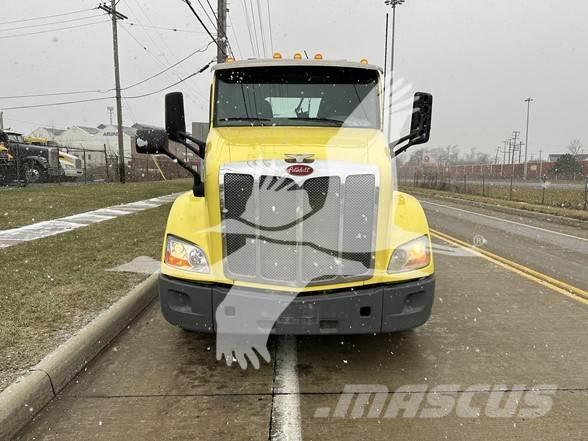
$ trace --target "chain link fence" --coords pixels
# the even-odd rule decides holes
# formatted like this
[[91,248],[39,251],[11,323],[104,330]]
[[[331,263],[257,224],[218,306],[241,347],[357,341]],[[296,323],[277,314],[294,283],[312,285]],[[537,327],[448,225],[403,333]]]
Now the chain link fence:
[[[32,183],[64,183],[73,182],[82,184],[104,182],[120,182],[119,157],[105,148],[101,150],[72,147],[59,147],[59,161],[51,171],[43,174],[41,179],[33,181],[27,178],[26,165],[17,153],[9,162],[8,157],[0,157],[0,185],[26,185]],[[187,178],[191,177],[190,173],[178,165],[169,157],[162,155],[133,155],[124,157],[125,178],[127,182],[157,181]],[[186,160],[192,166],[199,167],[199,162],[192,156]]]
[[402,186],[433,189],[440,191],[475,195],[484,197],[552,206],[573,209],[588,210],[588,176],[573,180],[525,180],[512,178],[504,178],[483,175],[477,176],[464,175],[460,176],[449,176],[438,173],[425,173],[405,170],[399,169],[399,184]]

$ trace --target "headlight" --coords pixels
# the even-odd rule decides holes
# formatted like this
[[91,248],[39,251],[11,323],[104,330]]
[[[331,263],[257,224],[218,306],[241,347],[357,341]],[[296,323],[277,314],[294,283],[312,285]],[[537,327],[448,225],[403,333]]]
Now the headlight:
[[431,254],[429,244],[429,240],[427,236],[422,236],[418,238],[401,245],[393,252],[388,268],[388,273],[400,273],[419,269],[428,266],[431,260]]
[[166,248],[164,262],[173,267],[188,271],[200,273],[209,273],[209,265],[205,254],[203,250],[197,246],[172,236],[167,236]]

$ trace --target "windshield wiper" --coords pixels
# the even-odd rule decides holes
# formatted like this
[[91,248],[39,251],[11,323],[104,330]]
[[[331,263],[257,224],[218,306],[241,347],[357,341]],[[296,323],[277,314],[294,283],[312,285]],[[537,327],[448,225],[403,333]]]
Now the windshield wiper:
[[252,117],[230,117],[226,118],[222,118],[219,120],[224,121],[272,121],[272,120],[268,118]]
[[317,117],[290,117],[289,120],[295,120],[312,121],[325,122],[332,123],[338,126],[343,126],[344,122],[339,120],[327,118]]

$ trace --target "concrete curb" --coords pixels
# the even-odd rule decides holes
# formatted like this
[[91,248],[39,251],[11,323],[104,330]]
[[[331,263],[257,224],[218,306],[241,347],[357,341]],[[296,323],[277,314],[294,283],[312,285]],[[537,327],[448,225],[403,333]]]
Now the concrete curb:
[[54,351],[48,355],[25,376],[11,385],[0,394],[0,440],[11,439],[45,406],[97,355],[141,312],[157,297],[157,281],[159,274],[155,273],[131,290],[127,295],[118,301]]

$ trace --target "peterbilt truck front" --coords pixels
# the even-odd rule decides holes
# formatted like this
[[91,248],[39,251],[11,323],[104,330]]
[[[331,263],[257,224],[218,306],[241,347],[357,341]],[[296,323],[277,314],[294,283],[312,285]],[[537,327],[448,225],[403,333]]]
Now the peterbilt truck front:
[[[170,323],[191,331],[210,332],[284,334],[353,334],[393,332],[417,327],[429,319],[434,295],[434,269],[428,223],[417,199],[395,189],[393,158],[411,146],[429,141],[432,96],[416,92],[409,134],[390,143],[384,134],[384,87],[381,69],[365,62],[272,59],[225,62],[214,66],[211,89],[210,130],[206,140],[194,139],[185,129],[183,95],[176,93],[166,95],[166,129],[141,129],[136,137],[138,152],[169,155],[194,175],[194,189],[178,198],[171,209],[164,240],[159,288],[162,313]],[[201,157],[198,169],[186,163],[169,148],[169,140],[183,144]]]

